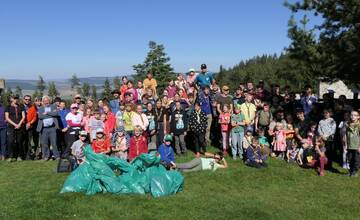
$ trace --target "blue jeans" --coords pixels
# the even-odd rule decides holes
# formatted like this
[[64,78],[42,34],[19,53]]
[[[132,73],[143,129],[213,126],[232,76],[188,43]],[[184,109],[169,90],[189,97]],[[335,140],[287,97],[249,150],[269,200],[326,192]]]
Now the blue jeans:
[[236,132],[231,132],[231,140],[232,144],[231,148],[232,150],[232,154],[233,158],[237,158],[236,157],[238,153],[241,160],[243,157],[243,150],[242,143],[244,136],[244,132],[234,133]]
[[6,154],[6,142],[7,132],[6,128],[0,128],[0,156],[4,156],[5,158]]

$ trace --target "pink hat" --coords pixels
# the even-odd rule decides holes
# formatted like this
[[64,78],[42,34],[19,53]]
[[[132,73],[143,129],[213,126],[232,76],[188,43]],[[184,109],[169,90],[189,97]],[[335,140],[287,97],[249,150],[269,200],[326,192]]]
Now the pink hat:
[[78,108],[78,105],[74,103],[70,105],[72,106],[70,107],[71,109],[76,108]]

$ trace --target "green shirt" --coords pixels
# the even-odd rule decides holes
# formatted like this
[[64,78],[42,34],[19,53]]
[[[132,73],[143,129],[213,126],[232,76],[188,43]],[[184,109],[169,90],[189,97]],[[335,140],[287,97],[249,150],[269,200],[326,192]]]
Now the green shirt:
[[219,168],[219,164],[216,163],[215,159],[211,158],[201,158],[201,162],[202,170],[212,170],[214,171],[218,169]]
[[360,123],[356,124],[346,124],[346,130],[347,148],[350,149],[358,149],[360,146]]
[[[231,122],[237,123],[242,122],[245,120],[245,116],[241,113],[239,114],[232,114],[231,118]],[[240,133],[244,132],[244,126],[242,125],[238,125],[237,127],[233,127],[232,130],[233,133]]]

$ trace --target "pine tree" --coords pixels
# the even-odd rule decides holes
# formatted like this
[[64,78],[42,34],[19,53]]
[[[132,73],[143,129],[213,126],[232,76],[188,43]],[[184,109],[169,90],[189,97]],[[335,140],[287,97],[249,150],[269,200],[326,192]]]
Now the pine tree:
[[91,98],[94,100],[97,100],[97,89],[96,85],[93,84],[91,87],[91,92],[92,90],[91,94]]
[[77,87],[80,86],[80,80],[75,73],[74,75],[73,73],[71,80],[70,78],[71,89],[73,90]]
[[10,98],[13,94],[12,90],[10,89],[12,88],[7,88],[7,89],[2,91],[1,94],[1,104],[2,102],[3,106],[6,106],[10,104],[9,101]]
[[147,54],[146,58],[142,64],[133,65],[133,69],[138,73],[134,76],[135,81],[140,80],[144,80],[148,72],[152,72],[154,76],[158,83],[158,91],[162,92],[165,88],[170,80],[175,78],[175,74],[173,73],[173,69],[169,63],[170,59],[165,52],[165,48],[164,46],[153,41],[149,41],[149,47],[150,51]]
[[38,91],[38,95],[41,96],[43,96],[44,92],[46,88],[46,84],[42,76],[39,75],[39,78],[37,82],[36,89]]
[[23,96],[21,87],[20,86],[16,86],[14,94],[15,93],[17,96],[18,94],[21,98]]
[[86,98],[90,96],[90,87],[89,83],[85,82],[82,84],[81,91],[81,95]]
[[119,76],[115,76],[117,77],[114,77],[113,82],[114,88],[117,90],[119,90],[121,86],[121,81]]
[[110,100],[112,94],[111,93],[112,91],[109,79],[107,77],[106,80],[104,82],[103,89],[102,98],[106,98],[106,99]]
[[52,98],[52,99],[59,95],[59,93],[54,82],[49,82],[48,89],[48,96]]

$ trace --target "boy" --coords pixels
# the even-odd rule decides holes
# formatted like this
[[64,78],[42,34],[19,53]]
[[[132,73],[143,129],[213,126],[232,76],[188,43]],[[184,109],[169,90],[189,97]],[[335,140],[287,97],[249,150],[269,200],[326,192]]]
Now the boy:
[[167,135],[164,137],[164,141],[162,145],[160,145],[158,149],[158,153],[160,154],[161,160],[161,164],[162,164],[168,169],[172,169],[176,168],[174,152],[172,147],[171,146],[172,137],[171,135]]
[[347,158],[349,162],[350,171],[349,175],[352,177],[356,177],[360,166],[360,123],[359,118],[360,120],[359,112],[357,111],[352,111],[350,116],[351,120],[351,122],[345,124],[345,130],[344,141],[343,141],[347,150]]
[[247,150],[247,159],[245,163],[248,166],[258,168],[262,168],[267,166],[265,162],[266,158],[266,157],[263,156],[260,151],[260,146],[258,137],[254,136],[256,137],[253,137],[252,142],[250,146]]
[[75,168],[82,164],[85,160],[85,156],[83,151],[84,149],[85,144],[86,146],[87,132],[83,130],[79,132],[79,139],[72,144],[71,149],[71,153],[70,160],[73,168]]

